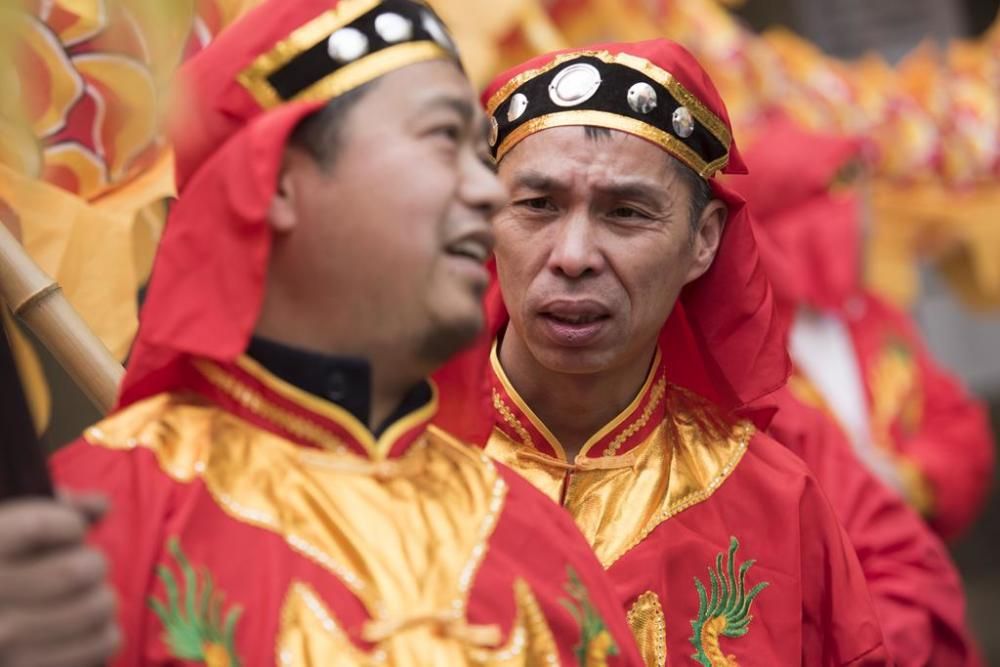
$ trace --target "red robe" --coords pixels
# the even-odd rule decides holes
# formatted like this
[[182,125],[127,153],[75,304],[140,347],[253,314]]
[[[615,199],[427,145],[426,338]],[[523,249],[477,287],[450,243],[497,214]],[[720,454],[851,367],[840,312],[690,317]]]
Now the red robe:
[[[973,522],[985,503],[995,463],[994,443],[983,405],[969,395],[954,376],[939,366],[929,353],[911,319],[898,309],[868,292],[857,317],[848,314],[847,322],[866,384],[869,404],[874,427],[882,430],[887,443],[901,456],[911,461],[930,486],[930,504],[926,512],[933,527],[946,537],[955,537]],[[897,367],[904,372],[897,376],[894,371]]]
[[776,396],[779,409],[768,429],[769,433],[803,460],[826,491],[833,507],[858,555],[882,628],[889,653],[899,667],[979,665],[981,660],[967,630],[965,618],[965,598],[961,580],[943,544],[928,528],[916,513],[859,462],[844,434],[825,414],[800,402],[786,388]]
[[492,359],[493,431],[486,446],[487,453],[510,466],[570,511],[615,583],[647,665],[810,665],[888,665],[880,630],[857,558],[816,480],[799,459],[745,421],[732,418],[695,394],[667,382],[666,366],[658,356],[643,387],[631,405],[587,442],[574,462],[567,461],[561,445],[521,399],[506,378],[494,352]]
[[[764,121],[745,155],[751,174],[731,178],[728,183],[745,196],[757,223],[757,241],[779,303],[792,320],[797,309],[805,307],[839,318],[849,332],[865,388],[872,442],[892,459],[908,500],[944,538],[953,538],[967,528],[983,507],[994,465],[993,441],[982,406],[970,397],[953,377],[934,363],[909,316],[866,291],[860,283],[862,244],[859,189],[833,186],[846,165],[863,158],[862,144],[853,137],[812,133],[781,116]],[[790,384],[801,400],[825,408],[819,394],[798,374]]]
[[[870,293],[864,292],[854,298],[842,316],[849,332],[866,391],[865,396],[873,442],[891,456],[897,465],[909,499],[943,537],[952,538],[964,531],[975,519],[986,500],[995,460],[993,439],[982,404],[970,396],[957,380],[937,364],[928,351],[911,319],[903,312]],[[825,407],[818,392],[810,391],[803,376],[797,375],[791,386],[800,398],[820,407]]]
[[245,357],[230,365],[198,359],[185,370],[187,391],[160,394],[132,404],[88,430],[82,439],[55,456],[52,468],[58,484],[74,490],[98,490],[111,497],[112,511],[93,531],[93,541],[106,553],[120,600],[119,618],[126,641],[115,665],[359,665],[380,657],[392,665],[641,665],[615,594],[588,546],[564,512],[512,472],[429,425],[437,399],[394,423],[377,440],[346,411],[293,387]]

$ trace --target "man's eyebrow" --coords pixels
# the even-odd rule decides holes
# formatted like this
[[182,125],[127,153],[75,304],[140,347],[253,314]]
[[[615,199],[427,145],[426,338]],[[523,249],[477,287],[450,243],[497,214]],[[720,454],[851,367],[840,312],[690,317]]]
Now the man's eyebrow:
[[526,170],[515,175],[513,188],[522,187],[533,190],[548,192],[564,190],[568,188],[568,186],[554,178],[537,171],[531,170]]
[[418,106],[418,113],[425,113],[433,110],[436,108],[444,108],[452,110],[459,114],[465,123],[470,123],[475,115],[475,108],[471,102],[463,98],[457,96],[446,94],[442,94],[432,97]]
[[660,185],[641,180],[634,180],[630,179],[595,185],[594,189],[607,196],[617,199],[629,199],[640,200],[652,204],[663,206],[666,199],[663,195],[665,189]]

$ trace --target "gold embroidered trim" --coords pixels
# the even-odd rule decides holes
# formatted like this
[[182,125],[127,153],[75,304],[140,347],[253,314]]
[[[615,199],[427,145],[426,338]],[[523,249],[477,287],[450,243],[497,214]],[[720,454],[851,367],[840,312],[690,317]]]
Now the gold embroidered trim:
[[666,88],[678,101],[689,109],[694,117],[712,133],[723,145],[728,153],[732,140],[731,133],[722,121],[670,73],[646,59],[626,53],[612,54],[605,50],[584,50],[560,55],[541,67],[526,71],[518,74],[496,91],[487,103],[487,114],[493,115],[498,107],[514,92],[525,83],[567,62],[583,57],[594,57],[606,63],[624,65],[642,73]]
[[541,607],[527,583],[520,579],[515,582],[515,595],[519,608],[524,610],[524,620],[528,630],[529,642],[532,647],[532,664],[559,666],[559,653],[557,644]]
[[341,627],[317,592],[309,585],[296,579],[291,584],[286,593],[279,616],[279,627],[275,637],[275,653],[277,664],[283,667],[304,667],[308,665],[322,664],[326,667],[354,667],[359,666],[372,667],[387,663],[388,654],[382,649],[377,649],[369,654],[356,647],[349,639],[346,631]]
[[515,583],[515,596],[519,609],[523,609],[525,622],[532,647],[531,660],[529,664],[548,665],[559,665],[559,653],[557,644],[541,607],[528,584],[524,580],[518,579]]
[[641,387],[631,402],[610,421],[599,429],[586,440],[585,444],[581,447],[580,454],[585,455],[599,442],[605,439],[630,418],[634,416],[639,407],[650,392],[661,366],[662,354],[657,345],[654,356]]
[[696,152],[674,136],[648,123],[626,116],[610,112],[582,109],[557,112],[540,116],[522,124],[507,135],[497,150],[496,160],[498,163],[511,148],[526,137],[544,129],[567,126],[594,126],[623,131],[640,137],[656,144],[679,159],[701,176],[707,179],[728,162],[728,153],[710,163],[706,163]]
[[[561,444],[542,421],[538,418],[520,396],[508,379],[499,359],[498,348],[498,340],[494,339],[490,355],[490,364],[495,376],[498,380],[506,393],[506,398],[518,408],[529,422],[538,432],[546,443],[556,454],[560,458],[567,460],[565,452]],[[529,438],[524,444],[535,447],[533,440]]]
[[499,643],[502,637],[500,626],[496,624],[471,624],[464,618],[449,611],[443,612],[419,612],[393,619],[376,619],[366,622],[362,628],[361,637],[366,642],[378,644],[402,632],[423,625],[428,625],[434,628],[436,634],[473,646],[491,646]]
[[494,667],[519,667],[525,665],[559,667],[558,648],[543,611],[529,585],[522,578],[516,578],[513,585],[516,608],[516,615],[511,635],[506,645],[494,650],[472,647],[468,654],[471,662],[475,665]]
[[501,394],[494,388],[492,391],[492,398],[494,407],[501,416],[505,423],[509,425],[517,433],[522,445],[533,448],[532,440],[528,432],[503,400]]
[[654,592],[647,590],[638,597],[627,612],[627,621],[637,642],[642,657],[646,667],[665,667],[667,655],[664,613],[658,597]]
[[259,415],[297,437],[312,443],[317,444],[328,450],[345,454],[349,449],[345,442],[325,429],[306,419],[268,401],[261,395],[216,365],[197,359],[193,365],[211,384],[226,394],[243,407]]
[[480,525],[476,543],[472,549],[469,559],[463,567],[459,576],[458,587],[458,592],[452,603],[452,610],[464,617],[471,591],[471,586],[488,550],[488,541],[493,532],[505,501],[508,487],[498,472],[494,463],[485,453],[480,452],[480,458],[484,466],[488,467],[496,477],[493,484],[487,512]]
[[750,439],[756,430],[749,422],[742,422],[740,426],[741,430],[739,445],[731,458],[711,481],[702,488],[678,500],[655,515],[652,521],[647,523],[647,527],[640,531],[635,539],[605,565],[606,569],[621,556],[636,546],[660,524],[679,513],[705,500],[713,494],[729,476],[733,472],[747,450]]
[[232,516],[249,524],[257,526],[284,537],[288,545],[295,551],[305,556],[333,574],[339,579],[370,609],[377,613],[384,611],[382,603],[372,598],[365,582],[361,577],[325,552],[300,536],[285,529],[276,516],[243,506],[226,493],[222,492],[210,484],[205,484],[209,491],[223,509]]
[[647,425],[653,414],[662,400],[665,393],[666,385],[666,378],[661,378],[653,387],[650,396],[649,402],[639,418],[620,433],[610,444],[604,456],[614,456],[619,448],[630,438]]
[[[511,662],[523,653],[527,643],[526,629],[516,621],[507,643],[501,648],[494,650],[489,650],[477,647],[470,648],[469,657],[473,664],[486,665],[504,665]],[[515,587],[519,584],[521,580],[515,580]],[[512,667],[517,664],[512,662]]]
[[[365,426],[350,413],[334,403],[325,401],[277,378],[246,355],[236,359],[236,365],[274,393],[342,427],[369,456],[376,461],[385,460],[398,439],[417,426],[430,421],[437,409],[439,392],[433,382],[428,381],[432,399],[424,406],[406,415],[387,428],[377,440]],[[199,359],[194,361],[195,367],[214,385],[245,407],[300,438],[329,450],[343,454],[351,451],[345,442],[327,429],[303,417],[274,404],[214,363]]]
[[176,465],[169,465],[169,457],[164,455],[161,449],[132,438],[122,443],[115,442],[107,433],[95,426],[88,429],[85,436],[91,444],[113,448],[133,449],[139,447],[151,449],[156,456],[162,470],[176,481],[187,483],[196,478],[201,478],[210,494],[223,511],[238,520],[282,536],[290,547],[335,575],[360,599],[371,609],[382,609],[371,597],[368,588],[360,576],[302,537],[284,528],[276,515],[245,506],[223,491],[204,476],[208,449],[196,453],[196,460],[182,462]]

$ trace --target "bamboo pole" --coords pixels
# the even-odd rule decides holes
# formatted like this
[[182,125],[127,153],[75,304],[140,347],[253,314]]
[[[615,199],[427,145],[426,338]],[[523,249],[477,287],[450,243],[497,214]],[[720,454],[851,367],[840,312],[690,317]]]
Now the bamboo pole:
[[0,297],[10,305],[14,314],[24,323],[47,348],[75,382],[102,413],[108,413],[114,405],[124,369],[103,344],[91,331],[63,295],[58,284],[43,272],[27,254],[5,225],[0,224]]

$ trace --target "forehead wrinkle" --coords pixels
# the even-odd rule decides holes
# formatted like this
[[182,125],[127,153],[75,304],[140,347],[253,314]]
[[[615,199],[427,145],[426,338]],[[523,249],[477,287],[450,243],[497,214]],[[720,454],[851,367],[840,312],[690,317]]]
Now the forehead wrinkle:
[[[508,172],[512,187],[523,187],[545,191],[567,191],[582,187],[590,193],[629,195],[643,194],[646,199],[654,197],[659,202],[670,200],[669,193],[678,176],[670,155],[641,138],[620,131],[609,131],[608,136],[602,136],[601,144],[589,140],[578,127],[571,127],[546,129],[525,139],[522,146],[516,146],[500,164],[502,173]],[[648,144],[655,152],[646,151],[630,142],[643,142],[643,147]]]

